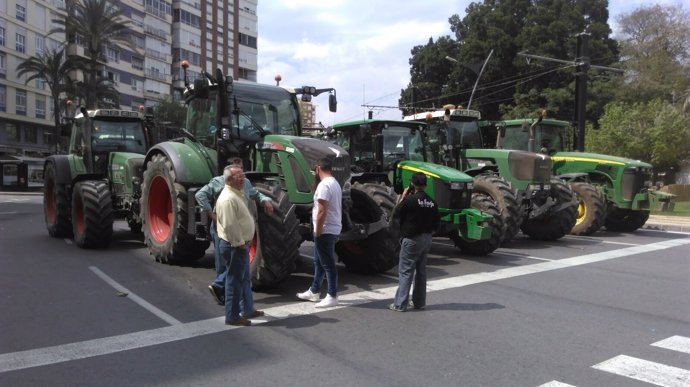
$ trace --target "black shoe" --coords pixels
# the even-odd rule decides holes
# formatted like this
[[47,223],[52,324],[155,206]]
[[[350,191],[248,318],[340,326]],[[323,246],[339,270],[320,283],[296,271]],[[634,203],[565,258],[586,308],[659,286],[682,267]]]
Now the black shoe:
[[213,297],[219,305],[223,305],[225,304],[224,299],[224,290],[213,286],[214,285],[209,285],[208,287]]
[[393,311],[400,312],[406,312],[406,309],[402,308],[400,308],[396,307],[394,303],[392,303],[388,305],[388,309]]

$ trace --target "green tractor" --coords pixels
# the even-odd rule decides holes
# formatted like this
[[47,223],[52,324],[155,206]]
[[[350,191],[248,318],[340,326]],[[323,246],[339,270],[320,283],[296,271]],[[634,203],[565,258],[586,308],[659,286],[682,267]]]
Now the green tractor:
[[151,144],[149,130],[150,120],[141,116],[139,112],[110,109],[82,110],[71,120],[69,154],[49,156],[44,165],[44,211],[46,227],[50,235],[57,238],[74,237],[75,244],[83,248],[103,248],[110,243],[115,218],[125,218],[133,232],[141,231],[141,220],[139,216],[139,187],[145,154]]
[[301,242],[312,239],[311,222],[315,178],[313,168],[319,158],[332,157],[334,161],[333,174],[343,188],[343,228],[338,244],[351,243],[359,249],[352,248],[348,259],[358,267],[379,269],[376,261],[389,254],[396,241],[391,237],[371,243],[389,224],[384,217],[370,217],[360,222],[356,212],[369,208],[379,208],[369,196],[358,195],[356,190],[351,190],[349,156],[341,147],[322,140],[300,137],[302,129],[297,96],[306,101],[325,92],[329,92],[329,109],[335,112],[337,103],[334,89],[317,89],[313,87],[291,88],[236,81],[217,70],[214,76],[206,73],[185,88],[184,95],[187,106],[187,122],[183,137],[156,144],[146,155],[141,204],[145,241],[151,253],[157,260],[182,259],[196,259],[204,255],[209,242],[207,233],[208,217],[196,204],[194,194],[213,177],[220,175],[229,158],[237,156],[243,159],[246,175],[258,190],[274,200],[274,213],[270,216],[257,210],[258,229],[249,249],[253,284],[257,286],[271,286],[284,279],[293,271]]
[[[463,252],[476,255],[487,255],[499,247],[502,229],[498,209],[489,198],[481,194],[473,193],[471,177],[452,168],[426,162],[424,133],[426,125],[421,123],[391,120],[368,119],[335,124],[327,136],[350,153],[353,174],[352,183],[353,188],[367,193],[377,201],[388,218],[397,202],[397,197],[409,184],[413,173],[420,172],[426,174],[429,182],[425,191],[438,202],[441,217],[441,226],[436,235],[449,237]],[[397,262],[397,254],[390,263],[393,267]]]
[[541,240],[556,240],[567,234],[576,222],[577,201],[571,188],[562,180],[553,176],[551,171],[552,161],[548,156],[521,151],[494,149],[484,142],[479,123],[481,116],[478,111],[448,105],[442,110],[406,116],[404,120],[428,122],[429,160],[460,170],[474,178],[474,191],[490,197],[500,209],[504,226],[503,243],[511,240],[520,230],[531,238]]
[[621,157],[600,154],[570,151],[572,147],[573,129],[569,122],[546,118],[542,116],[536,119],[517,119],[483,124],[488,128],[487,132],[503,147],[509,149],[522,149],[549,155],[553,161],[553,173],[570,183],[578,198],[578,221],[571,233],[582,235],[591,235],[604,225],[607,230],[621,232],[632,232],[643,226],[648,219],[652,208],[668,208],[674,195],[659,191],[652,183],[652,164]]

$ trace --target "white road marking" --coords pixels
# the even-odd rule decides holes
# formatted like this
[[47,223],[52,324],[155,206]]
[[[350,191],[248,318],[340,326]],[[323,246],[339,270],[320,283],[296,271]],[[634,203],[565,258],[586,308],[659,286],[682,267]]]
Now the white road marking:
[[553,259],[550,259],[544,258],[528,255],[503,251],[498,251],[500,252],[495,252],[492,254],[498,255],[502,255],[513,256],[517,257],[530,259],[544,261],[553,261]]
[[676,351],[690,354],[690,338],[676,335],[666,339],[650,344],[653,346]]
[[626,246],[640,246],[641,244],[632,243],[620,242],[601,240],[596,238],[591,237],[577,236],[571,235],[567,235],[563,238],[581,240],[587,241],[596,242],[603,244],[625,245]]
[[[24,351],[0,354],[0,373],[98,356],[146,347],[234,329],[224,325],[224,317],[210,319],[98,339]],[[506,268],[491,272],[478,273],[429,281],[427,287],[429,292],[451,289],[476,284],[589,264],[647,252],[656,251],[690,244],[690,238],[686,238],[598,253],[530,265]],[[348,294],[339,295],[340,306],[315,310],[313,302],[301,302],[265,309],[267,317],[254,323],[259,324],[285,318],[302,316],[380,300],[392,299],[398,285],[390,287]]]
[[0,215],[9,215],[16,214],[19,212],[15,211],[10,211],[8,212],[0,212]]
[[65,238],[64,241],[68,244],[70,245],[74,243],[73,242],[71,239],[67,238]]
[[101,270],[94,266],[90,266],[89,269],[99,277],[119,292],[127,294],[127,298],[143,307],[143,308],[147,310],[171,325],[180,325],[183,323],[148,302],[126,288],[101,271]]
[[690,383],[690,371],[683,369],[653,362],[624,355],[620,355],[613,358],[593,366],[593,368],[607,372],[627,377],[659,386],[670,387],[687,387]]
[[549,382],[541,385],[537,387],[575,387],[575,386],[557,381],[554,380],[554,381]]

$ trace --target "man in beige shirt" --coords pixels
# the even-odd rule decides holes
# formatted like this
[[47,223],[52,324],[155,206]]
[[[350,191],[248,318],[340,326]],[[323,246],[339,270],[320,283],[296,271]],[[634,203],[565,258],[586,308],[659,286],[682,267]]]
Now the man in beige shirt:
[[237,166],[224,169],[225,187],[218,198],[215,209],[217,218],[217,231],[220,239],[219,250],[227,268],[227,274],[225,280],[225,302],[226,324],[244,326],[251,325],[251,321],[240,316],[240,308],[239,303],[242,296],[243,277],[245,273],[245,266],[248,261],[248,250],[247,245],[252,241],[255,230],[254,220],[248,208],[246,199],[243,191],[244,175],[242,168]]

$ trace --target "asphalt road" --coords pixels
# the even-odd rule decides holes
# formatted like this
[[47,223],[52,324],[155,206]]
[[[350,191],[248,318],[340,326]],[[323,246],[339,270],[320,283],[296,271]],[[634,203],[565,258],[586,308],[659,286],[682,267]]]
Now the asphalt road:
[[568,237],[548,243],[529,240],[522,236],[485,258],[463,256],[447,239],[435,239],[429,262],[428,310],[397,313],[385,309],[397,286],[396,271],[376,276],[363,276],[340,270],[340,307],[321,311],[293,297],[310,283],[312,247],[305,242],[298,271],[275,289],[255,293],[256,304],[269,316],[248,328],[230,328],[223,325],[222,308],[214,303],[206,288],[213,275],[211,248],[205,258],[188,267],[153,263],[140,239],[130,233],[123,222],[117,222],[112,245],[106,250],[81,250],[68,240],[50,238],[45,229],[40,196],[0,194],[0,386],[213,386],[217,385],[266,386],[334,385],[339,386],[603,386],[690,386],[690,234],[643,230],[630,234],[600,232],[594,237]]

